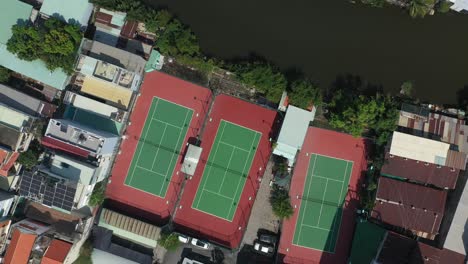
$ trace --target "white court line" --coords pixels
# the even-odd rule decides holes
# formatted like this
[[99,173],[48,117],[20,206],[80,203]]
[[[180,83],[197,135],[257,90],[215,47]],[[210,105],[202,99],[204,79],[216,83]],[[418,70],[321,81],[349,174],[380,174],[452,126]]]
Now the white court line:
[[318,178],[325,179],[331,181],[339,182],[340,183],[344,183],[344,181],[336,180],[337,179],[332,179],[325,177],[313,174],[312,176]]
[[[302,231],[303,221],[304,223],[304,217],[306,213],[307,207],[307,201],[302,200],[304,201],[302,202],[306,202],[305,206],[304,207],[304,211],[302,215],[301,223],[299,229],[299,233],[297,241],[299,242],[300,240],[301,235]],[[313,177],[311,177],[310,180],[309,184],[307,186],[307,197],[309,197],[311,186],[312,181]],[[317,158],[317,155],[315,155],[314,163],[312,167],[312,174],[314,170]],[[307,177],[307,175],[305,176]],[[307,178],[305,179],[307,180]],[[309,163],[310,165],[310,162]]]
[[315,155],[329,158],[343,161],[348,162],[354,162],[349,160],[339,158],[326,155],[316,153],[312,153],[310,154],[315,154]]
[[231,200],[232,202],[233,198],[229,197],[213,191],[207,189],[203,189],[203,191],[204,191],[217,195],[230,200]]
[[[206,178],[204,183],[202,189],[199,199],[197,203],[196,208],[198,208],[201,198],[202,200],[203,192],[204,188],[205,190],[206,182],[207,182],[213,166],[210,165],[210,167],[206,176],[208,178]],[[217,144],[216,147],[214,154],[214,158],[215,157],[218,150],[219,144]],[[224,133],[224,131],[225,125],[224,125],[220,135],[220,138],[222,138],[222,136]],[[204,171],[202,175],[202,181],[204,176]],[[197,188],[197,194],[194,196],[197,197],[198,191],[199,191]],[[218,127],[218,130],[219,130],[221,123],[220,124]],[[208,159],[209,162],[210,158],[210,156]],[[217,131],[216,136],[218,133],[218,131]],[[216,141],[216,137],[214,140]],[[206,166],[205,167],[206,169]]]
[[318,227],[320,226],[315,226],[304,224],[303,225],[303,226],[311,228],[314,228],[326,231],[330,231],[328,232],[332,231],[332,230],[324,228]]
[[[174,159],[174,155],[175,156],[177,160],[177,156],[175,155],[178,150],[175,150],[172,154],[171,160],[168,167],[167,166],[166,172],[166,176],[162,185],[161,184],[160,193],[161,193],[166,181],[165,181],[168,177],[169,175],[169,170],[170,166],[172,163]],[[180,150],[179,140],[180,141],[183,129],[182,131],[182,128],[179,134],[177,142],[176,147],[179,147]],[[186,115],[183,123],[185,124],[187,120],[188,114],[189,112],[190,114],[190,110],[187,110],[186,113]],[[172,176],[173,171],[172,173],[171,171],[170,175]],[[167,126],[166,127],[167,129]],[[166,190],[167,192],[167,189]]]
[[[247,163],[246,161],[244,164],[244,168],[243,168],[241,177],[239,181],[238,182],[235,193],[234,194],[234,198],[235,196],[236,198],[240,183],[241,182],[243,178],[242,178],[245,172],[246,167]],[[254,143],[258,134],[257,131],[254,135],[254,137],[251,143],[250,149],[252,149]],[[229,211],[228,216],[229,216],[231,212],[234,205],[231,205],[231,207]],[[252,157],[250,161],[251,165],[253,162],[254,157]],[[247,179],[247,175],[244,181],[244,186]],[[250,157],[251,151],[249,151],[248,157]],[[251,167],[250,165],[249,169],[250,171],[250,167]],[[236,207],[237,209],[237,204]]]
[[232,147],[232,148],[237,149],[250,153],[250,150],[246,150],[244,149],[233,145],[222,141],[220,139],[219,143],[222,144]]
[[164,128],[163,133],[160,139],[159,144],[158,144],[156,153],[153,159],[151,170],[153,170],[154,166],[154,164],[158,155],[159,151],[162,148],[160,147],[162,142],[164,138],[165,133],[167,129],[167,125],[165,125]]
[[165,178],[166,176],[166,175],[156,172],[140,166],[136,165],[137,168],[147,171],[152,173],[157,174],[157,175]]
[[178,129],[183,130],[183,127],[180,127],[167,122],[161,120],[156,118],[152,118],[153,121],[158,121],[156,122],[164,123],[165,125],[173,127]]
[[317,225],[321,224],[320,223],[320,221],[322,213],[324,203],[323,202],[325,198],[326,193],[327,191],[328,181],[327,179],[326,184],[324,189],[324,193],[322,197],[322,200],[320,212]]
[[[143,140],[146,141],[146,137],[151,126],[153,117],[154,117],[154,113],[155,113],[159,102],[159,98],[156,102],[155,107],[153,110],[153,113],[152,113],[150,122],[144,136],[143,135]],[[138,165],[140,156],[143,148],[144,147],[144,143],[143,143],[137,157],[135,166],[133,169],[132,173],[130,177],[129,185],[131,185],[131,183],[133,179],[134,174],[136,166]],[[146,125],[146,121],[145,119],[145,123]],[[138,148],[138,144],[139,144],[138,142],[137,146]],[[144,130],[144,127],[143,128]]]
[[233,157],[235,150],[235,148],[233,148],[231,154],[230,158],[229,160],[224,174],[223,177],[222,181],[218,190],[218,192],[219,194],[223,186],[226,176],[227,173]]

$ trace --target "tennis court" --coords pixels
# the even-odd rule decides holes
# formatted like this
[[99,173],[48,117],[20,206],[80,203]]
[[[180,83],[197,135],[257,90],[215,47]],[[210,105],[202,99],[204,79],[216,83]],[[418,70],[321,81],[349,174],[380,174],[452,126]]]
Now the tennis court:
[[303,192],[301,196],[301,205],[294,233],[293,244],[300,246],[319,250],[334,253],[341,222],[344,201],[348,190],[348,186],[353,165],[352,161],[343,160],[317,154],[310,154],[309,164]]
[[165,197],[167,189],[174,171],[175,166],[179,155],[193,115],[193,110],[157,97],[154,97],[151,104],[138,144],[125,180],[125,184],[129,186],[160,197]]
[[230,221],[232,221],[246,181],[261,137],[261,133],[229,122],[221,119],[221,121],[203,173],[202,178],[192,205],[192,208],[202,211],[205,213]]

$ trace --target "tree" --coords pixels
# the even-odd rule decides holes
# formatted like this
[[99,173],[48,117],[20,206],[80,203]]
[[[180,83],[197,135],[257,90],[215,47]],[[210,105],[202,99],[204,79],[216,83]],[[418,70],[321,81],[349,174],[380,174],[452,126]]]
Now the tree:
[[285,76],[270,64],[258,61],[251,63],[244,63],[233,65],[232,64],[231,68],[237,75],[238,80],[248,85],[254,86],[256,89],[265,95],[267,99],[273,102],[279,102],[280,99],[283,92],[287,87],[287,81]]
[[153,10],[148,11],[145,15],[145,19],[144,19],[146,30],[153,32],[164,29],[171,20],[173,16],[172,15],[169,11],[165,10],[165,9],[157,11],[153,9]]
[[97,183],[94,188],[89,200],[88,204],[93,207],[101,205],[104,201],[105,197],[105,185],[102,181],[98,183]]
[[157,45],[162,53],[165,53],[172,56],[180,55],[184,55],[195,56],[200,54],[200,48],[196,37],[190,29],[186,27],[178,20],[174,19],[173,21],[168,24],[163,32],[157,41]]
[[409,3],[408,8],[410,16],[414,18],[419,17],[423,17],[431,11],[431,10],[434,6],[435,0],[410,0]]
[[29,147],[27,151],[22,153],[21,152],[17,161],[18,162],[23,165],[26,169],[30,169],[32,168],[38,164],[38,160],[42,152],[42,148],[40,144],[37,140],[35,140],[31,142]]
[[406,96],[410,97],[412,94],[414,90],[414,86],[412,81],[406,81],[401,85],[401,89],[400,93]]
[[159,239],[158,240],[158,244],[168,250],[171,251],[176,250],[179,245],[178,235],[175,233],[162,233]]
[[445,0],[441,0],[443,1],[438,2],[436,6],[436,10],[440,13],[446,13],[450,11],[450,7],[454,4],[452,2]]
[[295,106],[305,109],[313,104],[313,105],[318,106],[322,104],[322,91],[309,80],[307,79],[300,79],[302,80],[297,80],[291,84],[290,92],[288,94],[288,98],[290,103]]
[[374,7],[383,7],[386,2],[384,1],[386,0],[361,0],[362,3],[370,5]]
[[0,66],[0,83],[7,83],[9,80],[11,75],[11,71],[8,69],[4,67]]
[[7,49],[18,56],[21,60],[32,61],[38,59],[43,60],[50,72],[58,68],[62,68],[66,73],[71,74],[73,70],[76,52],[80,44],[82,36],[79,26],[75,25],[69,25],[55,18],[50,18],[38,27],[27,23],[20,24],[12,26],[12,36],[7,43]]
[[94,250],[92,242],[92,238],[90,237],[84,242],[80,249],[80,253],[79,256],[74,263],[75,264],[91,264],[93,263],[91,257],[93,250]]
[[289,219],[287,218],[291,217],[294,212],[294,211],[291,205],[290,200],[289,193],[284,189],[274,184],[273,189],[271,193],[270,200],[270,201],[274,214],[280,218],[284,218]]

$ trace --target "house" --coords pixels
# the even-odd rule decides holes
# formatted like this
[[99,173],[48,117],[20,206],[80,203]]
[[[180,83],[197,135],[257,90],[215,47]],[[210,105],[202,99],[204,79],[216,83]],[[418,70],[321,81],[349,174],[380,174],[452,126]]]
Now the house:
[[53,239],[51,243],[49,245],[42,259],[41,264],[60,264],[65,263],[65,261],[70,250],[72,246],[73,245],[69,243],[58,239]]
[[38,83],[33,85],[42,89],[44,93],[49,93],[49,97],[52,99],[57,91],[58,90],[63,90],[67,84],[69,79],[68,75],[59,68],[51,72],[41,60],[29,61],[25,61],[20,59],[14,54],[8,51],[6,45],[12,34],[11,28],[20,21],[31,22],[31,17],[35,19],[35,14],[32,6],[21,1],[17,0],[4,0],[2,3],[2,7],[0,10],[0,65],[13,71],[21,75],[26,78]]
[[0,254],[2,254],[5,250],[7,245],[8,239],[8,235],[10,232],[11,222],[13,222],[9,219],[5,219],[5,218],[1,220],[0,221]]
[[10,87],[2,84],[0,84],[0,102],[11,107],[31,116],[38,117],[46,117],[51,118],[56,109],[56,106],[48,102],[43,101],[28,95]]
[[400,157],[387,152],[385,156],[385,162],[381,169],[381,174],[385,176],[393,178],[397,177],[403,179],[407,179],[416,183],[425,184],[423,185],[430,184],[439,188],[450,189],[455,189],[456,184],[460,173],[460,169],[451,168],[446,166],[442,166],[431,163],[426,163],[416,160]]
[[391,264],[399,264],[403,263],[414,264],[430,263],[432,264],[447,263],[460,264],[465,263],[464,259],[465,255],[446,249],[440,249],[398,234],[394,232],[386,230],[380,226],[362,219],[357,224],[350,257],[348,264],[372,264],[376,263]]
[[155,38],[155,34],[146,31],[144,24],[126,18],[126,13],[99,8],[95,13],[96,18],[95,23],[96,31],[94,35],[94,40],[95,40],[113,47],[117,47],[148,59],[151,53],[153,43]]
[[50,119],[48,126],[42,139],[42,144],[50,148],[68,152],[68,153],[98,161],[102,161],[102,158],[107,158],[111,157],[118,143],[118,136],[107,132],[98,130],[81,124],[77,122],[63,119]]
[[21,152],[27,151],[30,144],[34,137],[32,131],[35,120],[35,118],[1,103],[0,104],[0,177],[0,188],[6,190],[14,187],[17,180],[17,175],[22,167],[18,164],[16,162]]
[[459,12],[468,12],[468,0],[448,0],[454,4],[451,7],[452,10]]
[[122,238],[139,244],[149,248],[153,248],[157,246],[157,241],[160,236],[161,229],[158,227],[142,221],[122,214],[106,208],[103,208],[100,213],[99,226],[108,229],[112,231],[114,236],[115,235]]
[[393,134],[389,153],[396,156],[421,161],[419,162],[429,163],[461,170],[466,170],[467,154],[460,152],[451,149],[451,145],[447,143],[407,134],[395,131]]
[[97,249],[93,249],[93,251],[91,257],[93,263],[103,263],[124,264],[136,264],[139,262],[132,261],[107,252],[102,250]]
[[410,231],[416,235],[425,238],[433,240],[438,233],[445,211],[445,205],[448,194],[444,191],[426,187],[398,180],[385,177],[380,177],[376,197],[376,203],[372,211],[371,216],[380,222],[405,229]]
[[29,258],[37,237],[37,235],[31,233],[25,232],[20,229],[14,229],[10,244],[8,246],[4,259],[4,264],[25,264],[29,263]]
[[273,154],[283,157],[287,159],[290,167],[294,164],[297,152],[300,150],[303,144],[309,125],[313,120],[315,115],[315,106],[312,112],[295,107],[296,106],[289,105],[287,109],[286,114],[276,144],[276,146],[273,151]]
[[46,18],[52,17],[57,18],[67,23],[72,24],[80,25],[84,30],[87,26],[93,10],[93,5],[87,0],[70,0],[65,3],[60,0],[43,0],[40,10],[41,15]]
[[19,194],[31,200],[53,208],[67,212],[81,208],[87,205],[91,194],[96,183],[104,179],[110,164],[102,165],[97,167],[85,162],[79,161],[68,156],[56,154],[50,154],[45,158],[45,162],[39,166],[38,170],[32,172],[24,171],[22,175],[19,187]]
[[0,219],[7,216],[9,213],[14,201],[14,198],[15,194],[0,190]]

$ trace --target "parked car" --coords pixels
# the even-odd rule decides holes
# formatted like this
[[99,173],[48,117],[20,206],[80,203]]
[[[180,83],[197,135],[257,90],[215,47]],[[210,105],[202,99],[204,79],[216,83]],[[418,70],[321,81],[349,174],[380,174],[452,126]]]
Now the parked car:
[[256,240],[256,241],[254,244],[254,249],[257,253],[268,256],[272,256],[274,253],[274,247],[273,245],[262,242],[260,240]]
[[267,234],[261,234],[259,237],[259,241],[272,245],[274,247],[276,247],[277,237],[273,235]]
[[191,240],[191,244],[201,249],[206,249],[204,250],[210,249],[210,244],[207,242],[194,238]]
[[187,236],[182,234],[178,234],[178,239],[181,243],[185,243],[185,244],[190,242],[191,238]]

